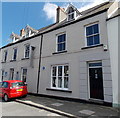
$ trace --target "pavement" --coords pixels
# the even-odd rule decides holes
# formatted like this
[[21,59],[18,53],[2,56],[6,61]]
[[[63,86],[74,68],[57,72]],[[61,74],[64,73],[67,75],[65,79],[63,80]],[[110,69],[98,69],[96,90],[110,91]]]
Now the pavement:
[[95,117],[100,118],[98,117],[103,118],[120,118],[120,113],[119,109],[111,107],[99,105],[84,103],[77,102],[64,100],[57,99],[40,96],[29,95],[25,98],[16,99],[16,102],[22,103],[30,106],[46,110],[51,112],[56,113],[63,116],[67,117],[76,118],[97,118]]
[[50,117],[54,116],[52,117],[60,117],[60,115],[58,114],[56,114],[52,112],[47,111],[43,109],[39,109],[35,107],[32,107],[28,105],[23,104],[16,102],[13,100],[9,101],[11,102],[7,102],[1,101],[0,103],[2,104],[1,109],[2,109],[1,114],[0,114],[2,118],[10,118],[8,117],[15,118],[20,118],[18,117],[26,118],[30,116],[30,118],[37,118],[39,116],[41,118],[45,116],[48,117],[48,116]]

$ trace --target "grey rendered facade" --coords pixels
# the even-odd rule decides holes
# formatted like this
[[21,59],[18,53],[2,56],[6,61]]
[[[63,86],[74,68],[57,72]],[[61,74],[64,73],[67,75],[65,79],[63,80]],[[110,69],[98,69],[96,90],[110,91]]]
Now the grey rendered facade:
[[[76,14],[79,14],[79,16],[76,20],[67,21],[67,14],[63,12],[61,8],[57,9],[57,21],[56,23],[45,28],[41,29],[33,36],[24,38],[17,41],[1,48],[2,57],[4,57],[4,51],[8,50],[7,59],[4,63],[2,58],[2,70],[4,70],[6,74],[3,75],[3,80],[9,79],[10,73],[10,69],[13,68],[14,70],[13,79],[16,79],[16,73],[19,75],[18,79],[22,79],[22,69],[25,68],[27,69],[27,77],[26,81],[28,85],[28,89],[30,93],[31,93],[61,97],[78,99],[87,101],[91,101],[104,103],[104,102],[108,103],[119,104],[120,96],[116,101],[114,92],[115,90],[115,85],[113,75],[114,71],[111,67],[112,63],[111,62],[111,52],[109,41],[109,29],[110,25],[107,23],[111,20],[107,21],[105,20],[108,19],[108,10],[112,4],[108,2],[93,8],[80,13],[76,10]],[[96,35],[99,35],[99,41],[96,45],[88,46],[86,39],[86,27],[93,26],[91,25],[97,24],[100,26],[98,27],[99,33]],[[99,74],[102,79],[101,82],[101,87],[102,92],[100,98],[96,98],[91,91],[92,82],[95,84],[91,78],[92,73],[89,73],[93,71],[94,79],[99,79]],[[64,33],[65,39],[61,45],[65,44],[63,51],[58,51],[59,44],[57,41],[59,36],[63,36]],[[26,43],[30,45],[30,54],[29,58],[24,58],[25,47]],[[13,48],[17,48],[18,52],[17,53],[17,59],[12,61],[13,53]],[[65,74],[65,68],[67,68],[67,72]],[[69,5],[66,11],[70,9]],[[96,83],[97,87],[100,83]],[[61,70],[61,76],[60,73],[60,68]],[[34,48],[32,51],[32,46]],[[75,10],[74,6],[72,6]],[[118,81],[116,78],[116,82]],[[93,95],[91,98],[91,94]]]

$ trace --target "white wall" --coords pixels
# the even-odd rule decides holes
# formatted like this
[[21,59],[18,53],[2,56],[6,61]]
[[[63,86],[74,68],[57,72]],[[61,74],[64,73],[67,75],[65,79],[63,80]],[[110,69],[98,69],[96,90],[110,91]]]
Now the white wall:
[[108,40],[110,52],[111,69],[112,71],[112,78],[113,94],[113,106],[115,106],[119,104],[120,104],[118,101],[119,100],[118,95],[118,89],[119,91],[118,86],[118,17],[112,19],[108,21],[107,20],[108,35]]

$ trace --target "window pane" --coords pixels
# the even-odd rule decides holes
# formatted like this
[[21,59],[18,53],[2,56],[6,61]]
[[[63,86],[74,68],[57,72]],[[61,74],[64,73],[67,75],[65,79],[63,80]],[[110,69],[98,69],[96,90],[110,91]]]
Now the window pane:
[[10,78],[8,79],[13,80],[14,76],[14,69],[11,68],[10,71]]
[[64,76],[68,76],[68,66],[64,66]]
[[56,77],[53,77],[52,80],[52,87],[56,87]]
[[62,51],[62,44],[58,44],[58,51]]
[[62,50],[65,50],[65,43],[62,43]]
[[62,66],[58,66],[58,76],[62,76]]
[[25,58],[29,57],[30,45],[26,45],[25,50]]
[[102,66],[102,63],[100,62],[96,63],[89,63],[89,67],[98,66]]
[[99,40],[99,35],[100,34],[94,36],[94,44],[99,44],[100,43]]
[[24,82],[15,82],[17,83],[12,83],[12,86],[13,88],[18,87],[25,86]]
[[89,37],[87,37],[87,46],[93,45],[94,44],[93,40],[93,36]]
[[56,76],[56,67],[53,67],[53,70],[52,75],[55,76]]
[[7,88],[8,88],[8,82],[3,82],[3,83],[2,87]]
[[70,6],[68,13],[68,14],[74,12],[74,9],[71,7]]
[[64,77],[64,88],[68,88],[68,77]]
[[93,25],[93,33],[96,34],[94,33],[99,33],[99,31],[98,24],[94,24],[96,25]]
[[74,17],[74,13],[71,14],[71,19],[75,18]]
[[23,69],[22,78],[23,81],[26,82],[27,76],[27,69]]
[[13,59],[15,60],[17,56],[17,49],[14,49],[14,55]]
[[88,26],[90,27],[86,27],[86,36],[91,35],[93,34],[93,30],[92,26]]
[[5,51],[4,54],[4,61],[8,60],[7,59],[7,51]]
[[63,42],[66,40],[66,34],[61,34],[63,35],[59,35],[58,38],[58,43]]
[[2,88],[2,82],[0,82],[0,88]]
[[62,88],[62,77],[58,77],[58,87],[61,88]]

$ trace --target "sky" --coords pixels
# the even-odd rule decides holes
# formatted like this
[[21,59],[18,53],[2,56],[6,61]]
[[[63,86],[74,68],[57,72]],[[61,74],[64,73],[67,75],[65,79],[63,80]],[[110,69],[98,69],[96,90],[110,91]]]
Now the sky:
[[[40,29],[40,28],[44,27],[53,23],[55,23],[56,17],[56,10],[57,6],[58,6],[62,7],[67,8],[68,4],[71,3],[78,8],[79,11],[82,11],[96,5],[102,3],[100,2],[104,2],[107,0],[99,0],[99,3],[98,0],[91,0],[89,3],[88,0],[81,0],[81,2],[72,2],[72,0],[67,1],[69,2],[7,2],[2,2],[2,19],[1,17],[2,25],[2,37],[0,34],[0,41],[2,41],[1,47],[5,45],[6,45],[11,42],[11,39],[9,38],[12,32],[13,32],[19,35],[21,29],[26,27],[27,24],[36,29]],[[0,5],[1,7],[1,3]],[[1,9],[0,11],[1,13]]]

